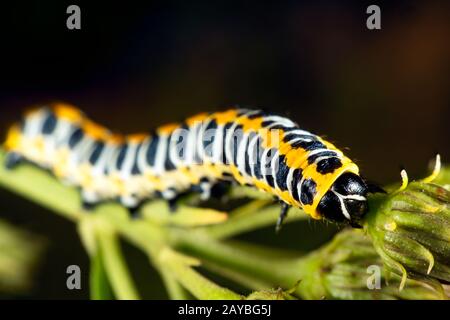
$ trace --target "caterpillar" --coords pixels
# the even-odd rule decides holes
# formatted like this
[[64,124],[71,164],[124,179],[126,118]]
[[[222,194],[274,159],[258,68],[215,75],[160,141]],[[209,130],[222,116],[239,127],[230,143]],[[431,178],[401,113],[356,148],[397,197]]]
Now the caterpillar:
[[223,186],[236,184],[254,187],[279,199],[282,206],[277,228],[279,228],[291,206],[301,208],[314,219],[325,219],[336,222],[347,222],[354,227],[361,227],[361,219],[368,210],[367,197],[370,188],[360,176],[358,166],[331,143],[305,130],[289,119],[266,111],[241,108],[234,108],[219,112],[197,114],[181,122],[164,125],[149,133],[122,135],[111,131],[87,118],[85,114],[75,107],[64,103],[56,103],[46,106],[38,107],[26,112],[22,120],[10,127],[4,146],[7,151],[6,167],[11,168],[24,160],[49,170],[62,181],[80,187],[84,206],[90,206],[106,200],[116,199],[131,211],[148,198],[163,197],[173,206],[180,195],[190,192],[200,192],[202,199],[207,199]]

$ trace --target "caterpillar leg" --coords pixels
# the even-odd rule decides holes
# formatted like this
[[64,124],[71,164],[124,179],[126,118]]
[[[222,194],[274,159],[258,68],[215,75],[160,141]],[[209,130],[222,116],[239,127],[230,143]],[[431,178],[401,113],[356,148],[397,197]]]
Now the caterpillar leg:
[[136,205],[132,207],[128,207],[129,213],[132,220],[133,220],[137,219],[141,217],[140,213],[140,209],[142,208],[144,202],[142,201]]
[[143,201],[132,195],[127,195],[119,198],[119,202],[129,210],[130,216],[132,219],[136,219],[140,217],[139,213],[141,208],[143,204]]
[[224,181],[213,183],[206,179],[202,179],[199,185],[195,185],[190,188],[194,192],[200,193],[200,199],[204,201],[211,199],[209,198],[221,199],[228,193],[230,184],[229,182]]
[[157,198],[161,198],[166,201],[170,212],[173,213],[177,210],[178,206],[178,201],[183,194],[177,193],[175,189],[171,188],[168,189],[164,191],[159,191],[155,192],[154,197]]
[[161,196],[165,201],[166,199],[169,209],[170,212],[173,213],[177,210],[178,206],[178,200],[179,200],[181,196],[175,189],[171,188],[169,188],[161,193]]
[[19,153],[15,152],[10,152],[6,155],[5,164],[5,168],[10,169],[12,169],[22,162],[24,160],[22,156]]
[[228,182],[218,182],[211,187],[210,196],[210,197],[221,200],[228,194],[230,187],[230,183]]
[[204,201],[214,198],[221,199],[224,195],[228,193],[228,184],[224,183],[217,183],[213,184],[209,181],[203,180],[200,184],[196,185],[192,185],[188,191],[178,192],[174,189],[169,189],[161,193],[159,196],[166,200],[168,204],[170,212],[174,212],[177,210],[179,201],[181,198],[192,193],[200,193],[200,199]]
[[83,200],[82,203],[82,207],[83,211],[88,212],[92,212],[95,208],[97,205],[97,203],[93,203]]
[[211,183],[208,179],[204,178],[206,179],[202,179],[199,185],[197,186],[200,193],[200,199],[205,201],[209,199],[210,199],[211,195],[212,195],[211,190],[212,192],[212,187]]
[[282,201],[281,207],[281,211],[279,217],[277,221],[275,230],[277,233],[281,230],[282,224],[285,218],[287,217],[288,211],[290,207],[287,203],[283,202]]
[[[116,199],[117,202],[124,206],[129,210],[130,216],[133,220],[139,217],[139,213],[142,206],[143,202],[132,196],[125,196]],[[103,201],[99,199],[96,193],[84,190],[83,189],[81,194],[82,200],[82,207],[84,211],[90,213],[99,205],[103,203],[109,201],[107,200]]]
[[81,194],[82,206],[83,210],[87,212],[92,212],[99,203],[97,195],[95,193],[85,190],[81,190]]
[[176,198],[170,199],[167,200],[168,206],[169,207],[169,211],[172,213],[176,212],[178,208],[178,203],[176,202],[180,199],[177,197]]

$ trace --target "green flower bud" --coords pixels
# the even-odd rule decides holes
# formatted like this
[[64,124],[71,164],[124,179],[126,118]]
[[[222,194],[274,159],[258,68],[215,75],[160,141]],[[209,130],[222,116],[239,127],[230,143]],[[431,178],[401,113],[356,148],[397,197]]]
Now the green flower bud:
[[388,270],[393,271],[403,277],[399,288],[403,288],[407,277],[424,281],[436,287],[440,287],[439,282],[450,282],[450,192],[443,187],[434,184],[422,182],[413,182],[408,185],[404,182],[404,187],[387,195],[376,195],[370,199],[372,206],[366,217],[365,228],[372,239],[376,250],[382,258]]
[[[329,244],[315,252],[310,264],[316,266],[315,272],[310,275],[316,281],[310,281],[306,278],[300,283],[301,295],[313,299],[347,299],[356,300],[389,299],[445,299],[446,297],[442,290],[437,290],[425,283],[409,279],[405,283],[403,291],[398,289],[402,277],[394,274],[388,279],[389,274],[384,267],[382,258],[378,255],[369,237],[359,230],[345,230],[337,235]],[[307,291],[309,286],[301,285],[311,283],[311,290]],[[319,285],[323,290],[316,290]],[[317,292],[321,292],[322,296],[318,296]],[[320,280],[320,285],[316,282]]]

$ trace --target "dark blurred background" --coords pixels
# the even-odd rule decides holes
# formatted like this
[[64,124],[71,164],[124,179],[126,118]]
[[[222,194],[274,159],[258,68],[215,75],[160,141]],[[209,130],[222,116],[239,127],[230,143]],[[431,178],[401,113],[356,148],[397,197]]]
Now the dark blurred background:
[[[424,175],[429,161],[438,150],[446,161],[450,156],[448,145],[450,106],[450,3],[434,1],[284,1],[257,3],[250,2],[221,4],[209,2],[167,1],[156,3],[55,1],[3,3],[0,24],[0,127],[2,137],[10,123],[18,119],[23,109],[31,104],[60,100],[75,104],[96,120],[114,129],[125,132],[144,131],[163,123],[178,120],[197,112],[220,109],[237,104],[264,108],[286,114],[306,129],[324,136],[342,148],[358,163],[367,178],[383,184],[399,180],[399,166],[404,165],[412,178]],[[65,285],[65,267],[70,264],[88,265],[88,260],[80,244],[73,225],[32,204],[0,190],[0,214],[16,224],[24,226],[50,238],[48,257],[40,272],[37,286],[28,298],[86,298],[88,290],[68,291]],[[301,226],[313,235],[310,243],[299,242],[298,229],[290,226],[283,237],[269,237],[269,241],[284,242],[297,249],[309,249],[330,236],[334,228],[311,225]],[[155,273],[135,263],[150,285],[148,297],[166,297]],[[381,30],[368,30],[366,8],[370,3],[381,6]],[[66,9],[71,3],[81,6],[81,30],[68,30]],[[131,262],[144,258],[130,248]]]

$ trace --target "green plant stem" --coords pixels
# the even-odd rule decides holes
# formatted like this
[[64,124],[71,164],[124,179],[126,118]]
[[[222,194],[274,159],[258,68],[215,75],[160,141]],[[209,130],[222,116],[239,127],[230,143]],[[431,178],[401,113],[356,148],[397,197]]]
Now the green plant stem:
[[[238,273],[233,276],[244,278],[246,282],[255,284],[256,289],[262,282],[274,286],[280,286],[286,288],[294,287],[296,283],[312,270],[316,267],[317,257],[314,255],[308,255],[302,258],[271,260],[264,256],[243,250],[231,244],[227,244],[220,241],[214,240],[205,233],[197,232],[187,232],[181,231],[172,235],[172,244],[177,248],[193,256],[200,257],[205,261],[213,264],[213,269],[222,268]],[[300,284],[295,292],[301,296],[305,296],[306,292]]]
[[209,280],[191,267],[196,266],[184,260],[187,258],[185,258],[174,252],[170,249],[166,249],[164,253],[161,256],[161,261],[179,283],[191,293],[192,295],[198,299],[221,300],[238,300],[243,298],[241,296],[228,289],[222,287]]
[[130,275],[121,251],[119,241],[113,230],[107,227],[97,229],[97,234],[100,250],[108,278],[110,282],[116,297],[125,300],[135,300],[140,298],[136,290],[132,279]]
[[90,295],[91,299],[96,300],[106,300],[114,298],[105,270],[104,264],[102,258],[101,250],[97,250],[97,252],[91,256],[90,282]]
[[20,166],[12,170],[8,170],[3,166],[5,153],[0,150],[0,185],[7,189],[16,193],[65,217],[71,220],[77,220],[80,216],[80,198],[79,194],[75,188],[70,188],[62,184],[56,183],[54,178],[50,174],[29,165]]
[[160,273],[163,281],[165,285],[169,298],[173,300],[188,300],[190,296],[188,296],[183,288],[173,275],[172,273],[164,269],[160,269]]
[[211,262],[204,259],[202,261],[202,265],[205,269],[210,271],[221,276],[241,285],[246,288],[254,290],[267,290],[267,288],[273,287],[273,284],[265,279],[261,280],[253,277],[247,274],[241,274],[239,270],[234,270],[226,266],[223,266],[217,263]]
[[[233,236],[254,230],[258,228],[266,227],[275,224],[280,214],[280,206],[273,205],[251,214],[245,214],[233,216],[223,223],[204,227],[205,231],[210,236],[217,239],[229,238]],[[289,213],[289,216],[285,219],[284,223],[286,223],[308,219],[308,217],[305,213],[298,209],[292,208]]]

